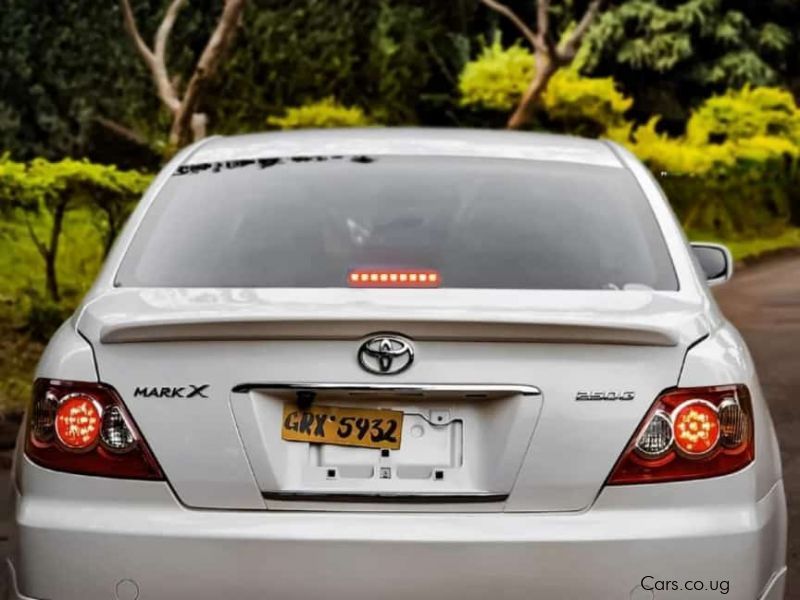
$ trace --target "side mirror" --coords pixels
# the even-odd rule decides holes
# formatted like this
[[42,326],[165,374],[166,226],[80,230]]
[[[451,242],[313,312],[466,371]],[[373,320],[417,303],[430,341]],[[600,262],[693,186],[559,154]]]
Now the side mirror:
[[691,245],[694,256],[703,273],[709,286],[713,286],[723,284],[732,277],[734,269],[733,259],[729,250],[724,246],[720,244],[703,242],[692,242]]

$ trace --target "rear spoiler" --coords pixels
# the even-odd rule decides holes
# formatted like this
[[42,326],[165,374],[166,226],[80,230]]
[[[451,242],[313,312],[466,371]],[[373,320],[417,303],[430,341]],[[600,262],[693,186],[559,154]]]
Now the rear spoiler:
[[451,290],[270,289],[118,288],[90,298],[80,309],[75,322],[77,330],[90,341],[107,344],[204,340],[284,340],[307,339],[358,340],[379,332],[395,332],[417,340],[499,342],[523,342],[660,346],[687,345],[707,334],[714,325],[706,316],[705,298],[681,297],[676,294],[649,291]]
[[504,342],[520,342],[639,345],[646,346],[676,346],[679,342],[678,337],[668,329],[642,324],[605,324],[600,321],[555,320],[551,318],[545,322],[435,320],[357,319],[334,319],[292,318],[286,319],[223,317],[216,315],[199,316],[195,314],[189,319],[175,315],[145,318],[133,321],[99,324],[99,339],[104,344],[183,341],[284,340],[307,339],[356,340],[377,332],[398,332],[417,340]]

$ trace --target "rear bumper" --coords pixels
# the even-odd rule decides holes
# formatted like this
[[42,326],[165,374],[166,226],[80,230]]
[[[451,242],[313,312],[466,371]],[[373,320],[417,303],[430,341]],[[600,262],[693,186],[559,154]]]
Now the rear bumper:
[[[115,493],[93,493],[93,499],[16,494],[16,519],[9,565],[15,575],[16,598],[83,600],[118,597],[133,600],[138,587],[139,598],[270,600],[321,598],[354,600],[434,597],[463,600],[553,598],[683,598],[782,599],[785,564],[786,508],[782,481],[756,503],[666,507],[646,507],[643,501],[656,487],[606,488],[592,508],[582,513],[543,514],[479,513],[470,514],[249,512],[189,510],[177,503],[165,483],[113,482]],[[680,590],[662,591],[660,582],[675,581]],[[706,591],[686,591],[685,583],[702,584]],[[100,491],[106,480],[94,480]]]
[[[757,600],[783,600],[784,596],[786,570],[785,568],[775,574],[769,582],[761,597]],[[36,600],[21,594],[18,589],[12,563],[9,560],[6,565],[9,570],[9,579],[11,586],[8,593],[7,600]],[[122,581],[116,590],[117,598],[133,600],[139,590],[135,583],[128,581]],[[631,590],[630,597],[633,598],[650,597],[648,592],[638,589]],[[438,594],[442,598],[448,598],[447,594]],[[697,592],[698,595],[703,592]]]

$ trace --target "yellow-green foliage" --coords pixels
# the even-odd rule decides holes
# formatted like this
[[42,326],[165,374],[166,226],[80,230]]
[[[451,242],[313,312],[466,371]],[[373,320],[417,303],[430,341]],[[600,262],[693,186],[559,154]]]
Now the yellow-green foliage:
[[691,144],[718,143],[728,140],[740,141],[764,138],[782,138],[793,145],[800,142],[800,113],[790,92],[779,88],[769,87],[751,87],[747,86],[739,90],[729,90],[726,94],[709,98],[693,113],[687,125],[687,139]]
[[15,162],[10,160],[8,154],[4,154],[0,156],[0,198],[14,198],[23,192],[25,188],[26,174],[26,168],[24,163]]
[[517,44],[504,49],[497,36],[491,45],[485,46],[478,58],[466,64],[459,78],[460,103],[464,106],[475,106],[493,110],[507,111],[513,108],[519,100],[530,82],[535,72],[535,60],[531,52]]
[[[54,302],[61,298],[56,271],[60,262],[59,241],[72,220],[71,215],[79,210],[91,216],[98,233],[103,241],[99,249],[101,254],[107,251],[129,211],[149,184],[152,176],[134,171],[121,171],[114,166],[97,164],[82,160],[66,159],[56,162],[38,158],[28,163],[12,162],[6,154],[0,157],[0,208],[9,226],[14,223],[23,225],[31,243],[42,259],[39,267],[46,272],[47,291]],[[46,268],[55,264],[55,270]]]
[[646,124],[636,128],[631,139],[620,139],[638,158],[646,163],[655,171],[659,172],[664,171],[674,175],[701,175],[711,172],[714,168],[730,164],[731,157],[729,149],[716,145],[690,145],[685,138],[674,138],[658,132],[659,117],[653,117]]
[[657,132],[658,118],[654,117],[645,125],[638,128],[628,143],[630,149],[642,159],[659,169],[682,175],[727,177],[733,173],[751,170],[760,175],[768,166],[782,167],[800,156],[800,111],[789,92],[776,88],[745,88],[741,90],[732,90],[723,95],[710,98],[693,111],[688,123],[685,136],[674,138]]
[[338,103],[332,96],[319,101],[301,106],[288,108],[283,116],[270,116],[267,120],[269,125],[282,129],[323,128],[368,126],[371,121],[360,107],[348,107]]
[[134,170],[126,171],[120,170],[114,165],[105,165],[82,160],[66,159],[56,162],[51,162],[40,158],[30,161],[27,172],[28,178],[50,194],[63,194],[71,189],[90,190],[94,193],[102,191],[116,194],[126,199],[142,195],[153,177]]
[[710,98],[692,112],[684,137],[670,137],[657,131],[658,120],[656,116],[622,141],[655,171],[670,174],[663,183],[686,227],[716,231],[725,236],[776,228],[788,220],[793,204],[800,205],[798,191],[798,161],[800,157],[800,112],[790,93],[777,88],[760,87],[754,88],[747,87]]
[[[664,185],[679,216],[687,227],[712,231],[728,236],[776,230],[785,225],[794,206],[800,206],[800,112],[789,91],[767,87],[746,87],[710,98],[693,111],[684,136],[670,137],[658,131],[658,115],[637,128],[624,117],[633,102],[620,92],[611,78],[600,79],[581,77],[574,67],[558,70],[550,81],[539,107],[539,125],[581,135],[601,135],[623,143],[654,171],[669,173]],[[508,112],[516,105],[535,73],[535,61],[532,53],[518,44],[504,49],[497,38],[465,67],[459,81],[461,105]]]
[[[560,128],[572,133],[603,133],[626,126],[624,115],[633,102],[620,92],[612,78],[589,78],[580,76],[575,69],[561,69],[551,79],[542,98],[542,107],[547,119],[558,124]],[[535,58],[531,52],[518,44],[504,49],[496,36],[491,45],[486,45],[476,59],[466,64],[459,78],[460,103],[464,106],[470,106],[493,110],[508,111],[516,105],[535,74]]]
[[[110,243],[130,208],[149,183],[151,176],[133,171],[121,171],[115,167],[68,159],[56,162],[37,159],[27,163],[12,161],[7,154],[0,157],[0,305],[0,410],[20,407],[28,396],[34,366],[41,348],[30,340],[45,341],[70,312],[91,283]],[[49,259],[58,278],[48,277],[46,265]],[[60,302],[52,298],[51,286],[58,290]]]
[[74,203],[99,204],[105,201],[131,201],[141,195],[150,183],[152,176],[135,171],[120,171],[116,166],[93,163],[86,160],[63,159],[57,163],[38,158],[28,163],[13,162],[6,154],[0,158],[0,207],[36,209],[39,202],[57,202],[63,199]]
[[580,123],[584,122],[596,125],[599,133],[622,129],[627,130],[625,115],[632,105],[633,100],[623,95],[617,88],[615,81],[611,78],[594,78],[582,77],[574,69],[561,69],[550,81],[543,98],[543,102],[548,118],[561,122],[570,130],[580,131]]

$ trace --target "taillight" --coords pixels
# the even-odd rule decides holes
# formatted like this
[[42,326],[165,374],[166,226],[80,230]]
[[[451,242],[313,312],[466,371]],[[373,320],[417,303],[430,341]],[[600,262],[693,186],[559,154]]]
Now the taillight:
[[77,451],[88,451],[94,448],[98,443],[103,409],[91,395],[80,393],[66,395],[58,401],[55,414],[55,431],[58,442],[67,449]]
[[754,461],[753,417],[749,391],[743,384],[698,388],[677,388],[663,393],[656,401],[610,475],[608,484],[627,484],[674,481],[720,476],[737,471]]
[[29,415],[25,453],[35,464],[54,470],[82,474],[118,478],[159,480],[164,478],[153,456],[129,415],[115,390],[109,386],[97,383],[39,379],[34,384],[33,402]]

